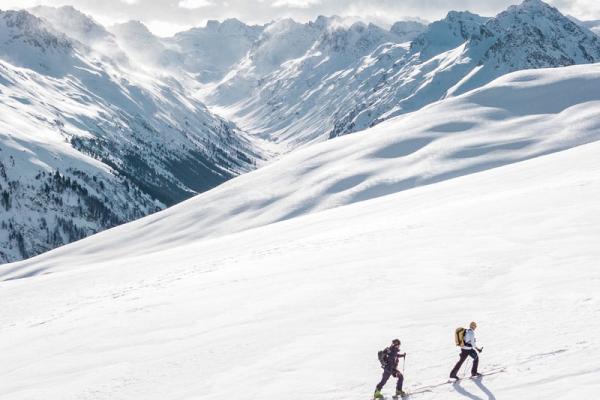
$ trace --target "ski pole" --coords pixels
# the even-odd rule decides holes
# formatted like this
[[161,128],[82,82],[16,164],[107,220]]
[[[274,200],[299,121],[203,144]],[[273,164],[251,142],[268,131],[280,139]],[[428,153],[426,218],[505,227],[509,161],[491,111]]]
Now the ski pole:
[[406,358],[406,354],[403,358],[403,363],[402,372],[403,376],[405,371]]

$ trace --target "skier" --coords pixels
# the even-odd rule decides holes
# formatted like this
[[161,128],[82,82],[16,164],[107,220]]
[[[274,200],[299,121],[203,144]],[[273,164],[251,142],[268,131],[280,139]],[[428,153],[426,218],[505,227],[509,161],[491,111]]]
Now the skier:
[[375,399],[383,398],[381,391],[383,387],[391,376],[395,377],[398,379],[396,387],[396,393],[395,397],[407,395],[402,389],[403,383],[403,374],[397,369],[400,358],[405,358],[407,353],[400,353],[400,345],[401,343],[399,339],[394,339],[391,345],[380,352],[379,357],[384,371],[381,380],[377,385],[374,395]]
[[459,356],[459,360],[450,373],[450,378],[459,380],[457,374],[464,361],[470,356],[473,360],[471,371],[471,377],[477,377],[482,375],[478,371],[479,358],[478,353],[481,353],[483,349],[476,347],[475,329],[477,328],[476,322],[471,322],[468,329],[464,332],[463,343],[461,347],[461,352]]

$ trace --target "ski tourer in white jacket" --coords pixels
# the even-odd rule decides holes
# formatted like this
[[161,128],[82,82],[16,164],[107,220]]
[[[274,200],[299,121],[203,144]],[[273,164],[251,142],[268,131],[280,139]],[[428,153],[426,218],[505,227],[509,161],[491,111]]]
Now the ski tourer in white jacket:
[[476,322],[471,322],[469,328],[465,332],[463,342],[463,346],[461,346],[461,352],[459,356],[459,360],[450,373],[450,378],[459,379],[457,374],[467,357],[471,357],[473,360],[471,371],[471,376],[475,377],[481,375],[478,371],[479,357],[478,353],[481,353],[482,349],[476,346],[475,330],[477,326]]

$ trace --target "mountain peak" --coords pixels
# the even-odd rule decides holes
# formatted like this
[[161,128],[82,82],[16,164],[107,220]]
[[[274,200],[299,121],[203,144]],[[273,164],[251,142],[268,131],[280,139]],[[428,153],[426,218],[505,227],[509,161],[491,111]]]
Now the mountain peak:
[[[49,49],[64,51],[73,47],[73,43],[63,34],[55,30],[46,22],[40,18],[25,10],[12,10],[0,11],[0,25],[4,25],[7,29],[0,29],[0,37],[2,44],[0,48],[14,45],[17,41],[29,47],[33,47],[43,52]],[[6,50],[10,52],[16,49],[10,50]]]
[[325,29],[328,25],[330,20],[330,18],[323,15],[319,15],[314,22],[309,22],[312,23],[316,26],[321,29]]
[[363,22],[355,22],[348,27],[343,25],[333,26],[322,36],[319,46],[326,51],[330,51],[335,53],[362,54],[369,50],[373,49],[380,44],[392,42],[396,42],[399,39],[394,34],[372,23],[366,24]]
[[520,4],[511,6],[507,9],[496,16],[495,19],[504,17],[505,18],[512,15],[528,15],[532,17],[545,17],[564,18],[564,19],[574,23],[571,19],[564,15],[556,8],[548,4],[541,0],[525,0]]
[[186,37],[195,37],[199,35],[210,35],[221,34],[233,36],[233,35],[244,36],[250,35],[251,36],[256,36],[258,32],[262,31],[263,27],[256,25],[248,25],[236,18],[230,18],[222,21],[214,20],[208,20],[204,27],[196,27],[175,34],[175,39]]
[[228,34],[238,34],[246,32],[251,27],[236,18],[228,18],[221,22],[217,20],[209,20],[204,28],[194,28],[190,31],[199,30],[203,30],[217,33]]
[[428,58],[446,51],[455,48],[467,40],[474,34],[479,32],[482,26],[489,19],[467,11],[450,11],[444,19],[434,22],[427,27],[427,30],[417,37],[411,44],[411,52],[415,53],[420,52],[423,58]]
[[535,9],[541,9],[548,8],[556,10],[556,9],[545,2],[541,0],[524,0],[520,5],[514,6],[518,8],[520,7],[522,8]]
[[522,4],[512,6],[487,22],[485,27],[497,33],[502,31],[515,37],[525,33],[525,37],[521,37],[522,40],[531,40],[531,37],[526,33],[535,27],[535,34],[539,36],[559,38],[563,37],[566,38],[574,35],[582,38],[587,37],[591,38],[593,33],[563,14],[557,9],[540,0],[525,0]]
[[88,45],[90,45],[99,40],[111,40],[111,34],[101,25],[90,16],[83,13],[72,6],[53,7],[47,6],[38,6],[30,9],[29,11],[36,16],[46,21],[58,31],[63,32],[70,37]]
[[[469,41],[466,48],[470,58],[479,60],[479,65],[484,65],[490,70],[509,72],[524,69],[562,67],[571,65],[600,62],[600,39],[594,33],[565,16],[558,10],[539,0],[526,0],[520,5],[512,6],[487,22],[481,29],[481,34],[473,36]],[[463,90],[472,87],[467,85]]]
[[151,34],[150,30],[147,27],[144,23],[138,20],[130,20],[126,22],[113,25],[113,28],[122,29],[127,29],[133,32],[143,33],[146,34],[146,33]]
[[417,36],[421,34],[427,29],[426,25],[420,22],[416,21],[398,21],[394,23],[390,29],[390,32],[400,37],[402,41],[410,41],[414,40]]

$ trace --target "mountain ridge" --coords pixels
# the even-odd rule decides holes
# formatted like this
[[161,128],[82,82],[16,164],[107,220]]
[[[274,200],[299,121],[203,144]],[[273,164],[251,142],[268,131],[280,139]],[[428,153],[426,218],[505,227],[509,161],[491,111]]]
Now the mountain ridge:
[[[216,86],[206,90],[204,98],[209,105],[227,118],[235,121],[246,130],[281,144],[284,152],[316,142],[368,128],[394,116],[417,110],[435,101],[474,89],[506,73],[522,69],[556,67],[600,61],[600,43],[597,36],[586,28],[577,25],[554,8],[542,2],[529,0],[519,5],[513,6],[493,18],[481,17],[469,12],[449,12],[445,19],[431,24],[407,46],[394,41],[393,36],[384,36],[364,53],[359,52],[353,57],[343,58],[332,48],[313,46],[303,56],[288,61],[253,84],[252,79],[239,85],[231,74]],[[342,38],[352,33],[351,27],[332,31]],[[366,36],[357,40],[368,43]],[[245,93],[241,97],[230,93]]]

